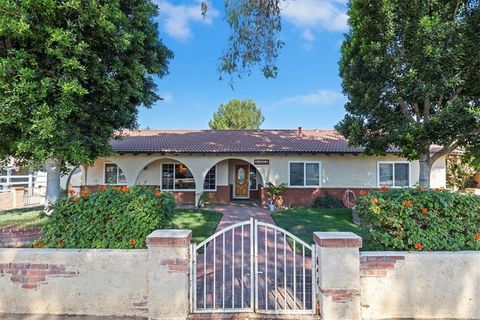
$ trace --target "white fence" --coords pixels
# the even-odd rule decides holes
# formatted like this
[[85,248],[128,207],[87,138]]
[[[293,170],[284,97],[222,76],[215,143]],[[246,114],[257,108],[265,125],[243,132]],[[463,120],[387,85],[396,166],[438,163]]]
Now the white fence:
[[[0,201],[6,202],[8,198],[9,198],[7,194],[13,192],[15,188],[25,188],[24,199],[24,207],[42,205],[45,203],[46,179],[46,172],[39,172],[35,174],[23,175],[8,175],[0,176],[0,194],[4,194],[6,196],[0,197]],[[0,207],[9,207],[6,203],[2,203]]]
[[22,175],[8,175],[0,176],[0,192],[5,191],[11,188],[16,187],[25,187],[29,194],[40,193],[37,191],[45,191],[46,185],[46,178],[47,176],[45,172],[37,172],[36,174]]

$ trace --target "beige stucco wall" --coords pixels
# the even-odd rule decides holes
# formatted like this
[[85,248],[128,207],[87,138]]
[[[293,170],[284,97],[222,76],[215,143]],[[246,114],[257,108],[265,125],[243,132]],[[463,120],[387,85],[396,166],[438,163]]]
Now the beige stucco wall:
[[148,293],[148,255],[147,250],[91,250],[57,249],[0,249],[0,263],[64,264],[68,270],[77,271],[77,275],[70,277],[59,277],[49,276],[46,283],[40,283],[37,289],[23,289],[19,283],[11,282],[11,274],[0,274],[0,313],[60,314],[114,315],[146,316],[146,310],[140,310],[134,307],[134,303],[141,303],[145,301]]
[[361,277],[361,295],[362,319],[410,318],[461,319],[480,319],[480,252],[465,251],[461,252],[417,252],[413,253],[395,252],[366,252],[361,255],[384,255],[404,256],[405,260],[396,262],[394,270],[387,270],[387,277]]
[[15,208],[14,195],[14,191],[9,191],[5,192],[0,192],[0,210],[10,210],[14,208]]
[[24,195],[25,189],[22,187],[15,187],[17,188],[12,188],[9,190],[5,192],[0,192],[0,210],[9,210],[17,208],[23,208],[24,206]]
[[[337,188],[377,188],[377,161],[384,161],[405,160],[393,155],[370,157],[361,155],[317,154],[205,154],[170,154],[166,155],[154,154],[149,155],[145,154],[134,155],[130,154],[117,155],[108,159],[97,159],[92,167],[88,168],[86,185],[103,184],[104,162],[116,162],[122,169],[127,179],[129,185],[138,184],[160,184],[160,163],[176,161],[184,163],[192,172],[196,181],[203,181],[208,170],[214,165],[218,163],[217,170],[217,185],[228,185],[232,178],[227,176],[228,167],[233,161],[224,161],[228,159],[240,159],[253,164],[255,159],[269,159],[270,165],[256,165],[264,183],[270,182],[277,184],[288,181],[288,161],[320,161],[322,169],[322,187]],[[446,179],[445,158],[441,157],[433,166],[431,177],[431,188],[445,187]],[[411,185],[413,186],[418,183],[419,171],[419,162],[414,160],[411,164]],[[197,183],[197,191],[201,192],[202,183]]]

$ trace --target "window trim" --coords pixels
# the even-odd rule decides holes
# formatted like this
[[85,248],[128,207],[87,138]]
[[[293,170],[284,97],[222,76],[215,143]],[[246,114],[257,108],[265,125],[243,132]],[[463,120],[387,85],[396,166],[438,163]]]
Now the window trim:
[[[175,165],[179,165],[181,164],[185,166],[191,172],[189,168],[184,164],[180,162],[162,162],[160,165],[160,190],[164,191],[175,192],[194,192],[197,190],[195,189],[176,189],[175,186]],[[163,189],[163,165],[168,165],[171,164],[174,166],[173,175],[173,189]],[[195,185],[196,186],[197,182],[196,184],[195,178],[192,173]]]
[[[377,161],[377,173],[376,171],[377,177],[377,188],[381,188],[382,186],[380,183],[380,165],[383,164],[392,164],[393,166],[393,185],[387,187],[394,188],[410,188],[412,187],[411,168],[411,162],[402,160],[395,161],[397,160],[393,160],[391,161]],[[401,164],[408,164],[408,186],[396,186],[395,183],[395,165],[396,163]]]
[[[120,166],[117,164],[113,162],[104,162],[103,169],[103,183],[104,185],[117,186],[122,186],[127,185],[127,182],[123,183],[118,183],[119,179],[119,169],[121,170]],[[115,183],[108,183],[106,180],[106,166],[110,164],[112,164],[116,165],[117,169],[117,173],[116,178],[117,182]],[[126,177],[125,178],[125,180],[127,180]],[[123,173],[124,175],[125,176],[125,174]],[[123,169],[122,171],[123,172]]]
[[[207,192],[216,192],[217,190],[217,165],[215,164],[212,168],[214,168],[215,172],[215,188],[213,189],[205,189],[204,187],[204,191]],[[203,187],[205,186],[205,181],[206,177],[205,175]],[[208,172],[212,169],[210,168],[207,172],[208,175]]]
[[[311,189],[318,188],[322,186],[322,162],[320,161],[288,161],[288,168],[287,172],[288,178],[288,187],[291,188],[307,188]],[[303,186],[291,185],[290,176],[290,164],[292,164],[293,163],[302,163],[304,168],[303,177],[304,177]],[[319,168],[319,178],[318,185],[307,185],[306,182],[306,164],[318,164]]]

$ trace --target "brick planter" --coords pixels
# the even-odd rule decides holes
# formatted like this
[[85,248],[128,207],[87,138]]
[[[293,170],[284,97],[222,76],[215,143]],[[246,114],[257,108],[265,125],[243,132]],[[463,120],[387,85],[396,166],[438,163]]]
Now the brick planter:
[[40,228],[10,228],[8,229],[0,229],[0,247],[7,248],[15,248],[26,247],[33,241],[41,237],[42,236],[42,232]]

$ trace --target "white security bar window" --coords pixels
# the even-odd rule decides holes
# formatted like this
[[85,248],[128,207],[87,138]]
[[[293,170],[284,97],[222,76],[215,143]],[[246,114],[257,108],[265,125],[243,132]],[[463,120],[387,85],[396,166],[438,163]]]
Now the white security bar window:
[[195,182],[192,174],[188,168],[184,164],[178,163],[170,163],[168,164],[162,164],[161,177],[161,186],[162,190],[195,190]]
[[258,188],[257,171],[255,167],[251,165],[250,166],[250,171],[250,190],[257,190]]
[[126,179],[120,167],[113,163],[106,163],[104,169],[104,184],[108,184],[123,185],[127,183]]
[[321,162],[289,162],[289,186],[294,187],[319,187],[321,183],[320,184],[320,180]]
[[208,172],[205,178],[204,185],[204,190],[207,191],[216,191],[216,166],[213,166]]
[[399,162],[378,162],[378,168],[377,172],[378,180],[378,187],[384,186],[395,187],[406,187],[410,186],[410,163],[405,161]]

